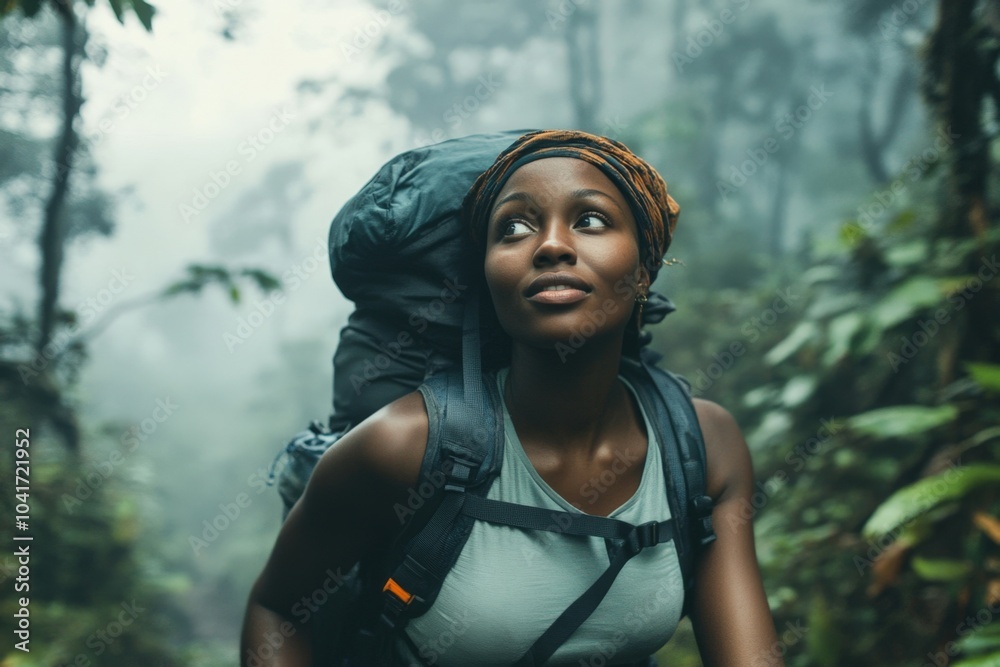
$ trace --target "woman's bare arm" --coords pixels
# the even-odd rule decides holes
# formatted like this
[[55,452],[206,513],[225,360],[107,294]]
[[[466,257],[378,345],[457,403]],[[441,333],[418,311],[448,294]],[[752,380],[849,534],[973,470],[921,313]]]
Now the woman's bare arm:
[[783,667],[784,663],[762,582],[755,550],[752,520],[747,515],[754,483],[749,449],[734,419],[726,410],[714,403],[696,399],[695,404],[706,445],[708,494],[716,501],[712,517],[717,540],[702,551],[696,568],[695,595],[691,617],[704,667]]
[[417,481],[420,465],[426,447],[428,427],[427,415],[420,392],[413,392],[386,406],[350,431],[322,456],[301,498],[292,509],[282,527],[266,566],[250,592],[239,650],[243,667],[312,667],[312,641],[307,624],[323,600],[329,597],[360,558],[370,551],[386,546],[402,528],[392,508],[398,502],[405,502],[407,488]]

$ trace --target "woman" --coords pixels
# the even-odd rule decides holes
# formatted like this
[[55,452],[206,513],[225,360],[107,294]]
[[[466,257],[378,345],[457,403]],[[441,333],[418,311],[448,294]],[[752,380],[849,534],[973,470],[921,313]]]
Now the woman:
[[[484,281],[499,325],[510,342],[500,348],[497,382],[504,402],[507,444],[501,473],[489,495],[519,503],[618,518],[635,524],[669,517],[657,446],[650,443],[647,416],[618,372],[622,354],[638,347],[638,313],[669,245],[679,210],[658,174],[619,143],[579,132],[540,132],[522,136],[480,177],[466,198],[464,215],[483,261]],[[401,528],[393,509],[417,481],[428,433],[428,417],[419,391],[389,404],[343,436],[320,460],[303,497],[288,516],[268,563],[251,593],[243,635],[243,661],[266,636],[285,636],[270,665],[310,665],[308,633],[292,623],[296,602],[322,585],[333,564],[345,572],[363,556],[386,549]],[[573,598],[573,580],[592,581],[608,564],[601,540],[579,541],[478,522],[431,609],[411,622],[397,648],[405,659],[445,665],[511,665]],[[739,515],[754,485],[748,449],[731,415],[712,402],[694,401],[706,448],[708,487],[718,539],[700,554],[691,615],[705,666],[779,664],[776,637],[757,566],[751,525]],[[672,542],[644,551],[622,571],[608,595],[547,664],[634,664],[670,638],[679,619],[681,586]],[[448,635],[447,647],[435,639]]]

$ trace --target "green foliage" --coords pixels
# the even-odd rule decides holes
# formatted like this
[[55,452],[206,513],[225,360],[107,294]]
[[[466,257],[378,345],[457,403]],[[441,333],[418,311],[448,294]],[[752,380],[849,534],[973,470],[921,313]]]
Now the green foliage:
[[[777,625],[804,620],[810,632],[786,657],[789,665],[909,665],[955,641],[958,665],[1000,665],[1000,624],[994,622],[961,637],[959,622],[1000,597],[999,545],[984,526],[1000,514],[996,483],[1000,474],[998,280],[971,287],[984,258],[1000,250],[1000,236],[940,237],[936,223],[955,203],[938,196],[946,179],[931,170],[908,195],[896,197],[882,224],[828,213],[858,206],[851,192],[867,181],[854,150],[857,128],[842,114],[861,97],[836,88],[840,109],[817,111],[816,118],[831,118],[830,142],[794,141],[784,145],[745,190],[721,196],[717,186],[757,143],[739,141],[767,126],[783,108],[801,104],[800,92],[848,64],[799,50],[774,21],[735,21],[690,70],[725,72],[725,77],[680,77],[667,103],[627,120],[623,139],[662,168],[685,210],[680,231],[697,230],[684,252],[687,266],[664,270],[662,282],[684,315],[668,318],[655,339],[667,366],[692,378],[697,395],[717,400],[735,413],[748,436],[758,476],[753,510],[760,558]],[[36,468],[37,521],[46,530],[39,555],[38,635],[46,665],[73,658],[125,599],[149,600],[147,616],[104,654],[100,664],[219,665],[231,663],[230,649],[195,641],[177,600],[192,588],[190,572],[181,566],[182,540],[146,547],[160,536],[135,501],[153,492],[148,486],[112,477],[78,506],[63,497],[76,492],[87,458],[109,446],[104,435],[84,433],[81,458],[70,458],[47,432],[39,441],[50,459]],[[410,47],[425,40],[390,44],[385,98],[426,132],[440,128],[446,107],[478,84],[463,63],[484,65],[506,58],[527,43],[536,49],[556,28],[536,3],[471,7],[477,21],[455,21],[456,4],[441,1],[408,6],[407,26],[436,48]],[[5,432],[20,418],[75,427],[75,410],[62,397],[72,382],[41,376],[21,403],[6,400],[22,390],[11,371],[34,323],[19,315],[0,325]],[[768,238],[786,238],[765,184],[772,175],[789,176],[802,195],[792,210],[809,209],[808,233],[826,233],[793,257],[768,252]],[[194,263],[153,300],[198,293],[215,284],[237,303],[245,280],[266,292],[281,284],[267,272]],[[0,144],[11,149],[0,166],[0,186],[31,178],[42,184],[48,143],[0,129]],[[685,624],[660,656],[668,665],[698,665],[691,629]],[[84,227],[111,232],[99,192],[70,206]],[[142,0],[108,0],[119,22],[131,13],[150,31],[155,9]],[[872,32],[894,1],[882,0],[855,8],[856,30]],[[66,8],[67,1],[6,0],[0,15],[38,16],[42,7]],[[213,562],[220,571],[259,559],[259,545],[241,545]],[[203,595],[243,595],[230,572],[211,572],[216,588]],[[315,352],[283,349],[284,368],[312,363]],[[11,601],[6,587],[0,603],[8,637]],[[9,203],[15,213],[29,209],[27,196]],[[33,106],[6,99],[13,115]],[[686,4],[677,2],[677,25],[685,25]],[[41,71],[31,85],[54,87]],[[35,103],[44,96],[26,86],[24,96]],[[355,101],[381,93],[364,90]],[[272,396],[260,408],[275,409]]]
[[[1000,549],[972,519],[1000,515],[1000,408],[995,401],[1000,382],[999,281],[990,273],[991,259],[1000,249],[1000,230],[979,239],[935,237],[933,208],[910,208],[837,247],[825,246],[822,259],[800,267],[790,263],[775,266],[764,281],[743,292],[684,286],[671,294],[685,319],[667,320],[653,338],[668,366],[692,379],[696,394],[716,400],[731,410],[748,435],[762,501],[754,504],[758,552],[777,625],[804,619],[810,630],[805,646],[789,650],[787,665],[908,665],[956,640],[958,624],[1000,594]],[[994,664],[996,649],[984,628],[952,652],[957,664]],[[799,300],[787,309],[776,308],[775,294],[789,289]]]
[[[152,20],[155,12],[155,8],[144,0],[109,0],[109,1],[118,21],[123,24],[126,11],[131,9],[135,14],[147,31],[152,31]],[[93,0],[88,0],[92,7]]]
[[912,560],[911,564],[915,573],[923,579],[930,581],[939,581],[948,582],[962,580],[972,571],[971,563],[949,559],[933,559],[916,556]]
[[[135,14],[139,21],[147,31],[152,31],[152,20],[155,13],[155,8],[144,0],[108,0],[111,7],[120,23],[124,24],[125,16],[130,11]],[[0,18],[19,10],[28,18],[34,18],[44,5],[50,4],[60,12],[67,4],[71,4],[72,0],[51,0],[48,4],[42,0],[6,0],[0,7]],[[95,6],[95,0],[83,0],[90,7]]]
[[[101,473],[100,462],[108,460],[99,455],[90,460],[65,453],[45,427],[30,430],[30,569],[29,589],[16,592],[9,579],[17,565],[7,555],[0,563],[6,583],[0,590],[1,629],[7,637],[13,637],[18,596],[29,596],[31,620],[30,655],[13,649],[9,641],[0,657],[4,665],[100,664],[116,667],[151,664],[181,667],[174,648],[177,637],[189,631],[185,618],[164,580],[147,574],[159,562],[155,553],[142,546],[147,538],[135,499],[145,491],[120,471]],[[26,407],[21,400],[9,400],[0,411],[0,427],[12,434],[25,424]],[[13,455],[0,459],[0,473],[7,479],[14,479]],[[14,516],[13,493],[0,496],[0,508],[6,516]],[[13,521],[0,528],[0,536],[7,544],[26,544],[12,541]],[[98,446],[95,455],[112,445],[96,437],[90,443]],[[0,383],[2,394],[11,397],[10,388],[11,378]]]
[[[51,194],[53,174],[59,169],[54,162],[56,141],[50,132],[41,129],[47,122],[58,122],[64,107],[64,87],[57,57],[63,49],[58,22],[49,11],[30,20],[18,15],[9,16],[0,23],[0,102],[6,111],[0,129],[0,152],[5,157],[0,162],[0,216],[6,215],[14,224],[34,235],[34,222],[43,217],[48,198]],[[72,186],[67,193],[64,213],[66,243],[91,235],[110,235],[114,227],[114,199],[98,185],[99,171],[89,143],[84,141],[72,153]]]
[[263,292],[268,292],[281,289],[281,282],[271,274],[263,270],[254,268],[246,268],[235,271],[219,265],[211,265],[193,264],[186,267],[187,276],[165,288],[161,294],[164,298],[184,294],[199,294],[206,286],[214,284],[218,285],[225,289],[233,303],[239,303],[241,295],[238,284],[240,277],[248,280]]
[[922,479],[898,491],[876,509],[862,531],[865,537],[872,538],[892,533],[905,523],[943,503],[959,499],[982,485],[1000,484],[1000,465],[979,464],[965,466],[930,477]]
[[1000,627],[993,624],[982,627],[977,631],[959,639],[957,643],[963,655],[969,656],[954,663],[954,667],[1000,667]]
[[878,439],[914,437],[922,432],[953,422],[958,416],[958,409],[950,404],[933,408],[925,406],[900,406],[876,409],[847,419],[847,426],[858,433],[868,435]]
[[917,312],[935,305],[942,301],[944,294],[937,281],[927,276],[917,275],[896,286],[881,300],[876,304],[874,315],[875,325],[883,330],[890,329],[910,318]]
[[1000,365],[995,364],[969,363],[966,367],[972,379],[984,389],[991,392],[996,393],[1000,392]]

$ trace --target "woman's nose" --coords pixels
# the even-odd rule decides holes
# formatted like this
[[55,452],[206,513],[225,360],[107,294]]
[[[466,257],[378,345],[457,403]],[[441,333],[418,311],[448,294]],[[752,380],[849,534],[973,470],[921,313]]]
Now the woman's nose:
[[576,254],[570,225],[559,221],[553,220],[544,225],[542,230],[539,234],[539,242],[533,257],[535,265],[555,264],[561,262],[576,263]]

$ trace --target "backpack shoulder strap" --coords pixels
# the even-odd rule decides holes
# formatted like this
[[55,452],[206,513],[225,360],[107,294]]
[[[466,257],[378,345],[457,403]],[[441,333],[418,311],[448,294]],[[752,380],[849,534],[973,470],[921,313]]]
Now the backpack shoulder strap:
[[[432,482],[434,498],[412,517],[414,524],[405,528],[394,549],[396,565],[383,588],[384,606],[379,621],[386,630],[402,629],[409,620],[426,613],[437,597],[444,579],[456,561],[469,536],[475,519],[461,513],[467,495],[485,496],[500,471],[503,457],[504,434],[500,398],[492,373],[482,375],[479,364],[478,335],[474,347],[463,351],[463,367],[453,366],[427,378],[420,389],[426,403],[429,421],[428,442],[419,477]],[[478,310],[474,298],[467,309],[466,327],[478,327]],[[472,336],[465,336],[467,344]]]
[[706,494],[706,457],[703,437],[686,380],[680,376],[655,366],[623,357],[621,369],[623,374],[635,387],[654,426],[661,451],[665,477],[668,481],[668,501],[672,515],[677,521],[677,547],[685,588],[684,614],[689,613],[694,583],[694,561],[699,550],[717,538],[712,525],[713,500]]

